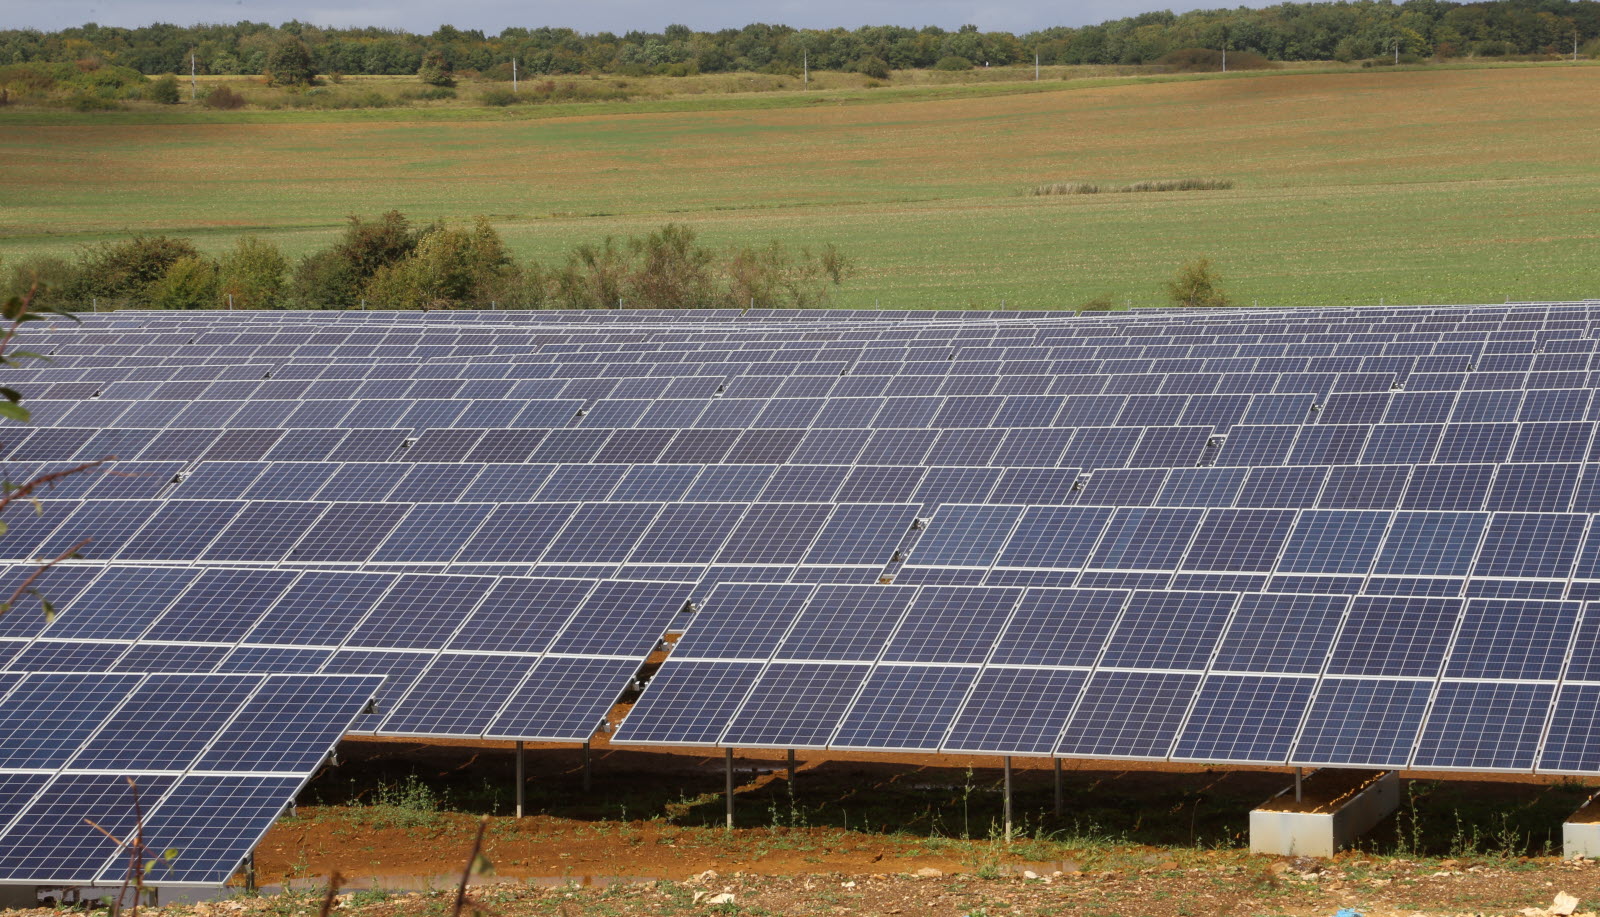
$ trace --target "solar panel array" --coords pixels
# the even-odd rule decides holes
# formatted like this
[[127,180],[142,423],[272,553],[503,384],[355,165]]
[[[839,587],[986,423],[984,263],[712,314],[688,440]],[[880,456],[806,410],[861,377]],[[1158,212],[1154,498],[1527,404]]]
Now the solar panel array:
[[349,676],[35,673],[0,675],[0,884],[121,885],[133,867],[128,845],[142,824],[148,885],[220,885],[227,881],[373,697],[379,678]]
[[1600,675],[1590,671],[1600,587],[1598,302],[1386,309],[1154,311],[1128,314],[863,312],[118,313],[30,328],[25,344],[55,362],[15,372],[36,422],[3,430],[12,481],[114,454],[110,472],[68,477],[0,540],[5,581],[91,537],[48,581],[57,619],[16,613],[0,618],[0,664],[16,672],[383,673],[379,715],[360,728],[382,734],[586,741],[664,638],[684,634],[614,737],[621,743],[979,752],[1190,761],[1600,772],[1592,711]]

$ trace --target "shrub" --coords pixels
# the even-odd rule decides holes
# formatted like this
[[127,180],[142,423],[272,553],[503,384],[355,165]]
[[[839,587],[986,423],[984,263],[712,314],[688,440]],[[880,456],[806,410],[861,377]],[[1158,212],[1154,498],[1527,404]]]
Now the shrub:
[[1101,186],[1093,183],[1083,182],[1057,182],[1037,185],[1028,190],[1028,194],[1034,196],[1096,194],[1101,192]]
[[80,252],[76,273],[62,293],[82,307],[94,297],[124,301],[137,306],[148,304],[154,287],[175,263],[186,258],[198,258],[199,254],[189,240],[160,236],[152,237],[138,235],[120,242],[106,243]]
[[509,89],[496,88],[487,90],[479,95],[480,103],[487,106],[500,107],[510,106],[523,100]]
[[409,98],[424,101],[433,101],[454,99],[458,96],[455,89],[447,87],[429,86],[408,95]]
[[145,98],[150,101],[160,104],[177,104],[180,100],[180,94],[177,76],[169,73],[155,79],[146,87]]
[[515,269],[498,235],[485,218],[479,217],[471,229],[449,227],[437,228],[425,235],[407,257],[390,263],[376,271],[366,286],[365,297],[374,303],[393,308],[405,308],[416,305],[428,308],[445,308],[486,305],[491,301],[502,299],[501,291]]
[[854,71],[879,80],[886,80],[890,78],[890,69],[888,63],[881,58],[869,55],[861,58],[853,63],[849,68]]
[[69,98],[67,104],[73,110],[82,112],[122,110],[124,106],[120,101],[96,93],[80,91]]
[[1088,312],[1113,311],[1116,307],[1111,296],[1107,294],[1095,297],[1085,302],[1079,307],[1079,311]]
[[316,72],[309,49],[301,39],[293,35],[283,35],[272,47],[268,54],[264,70],[270,86],[308,86],[314,80]]
[[206,107],[219,110],[236,110],[244,107],[247,103],[246,98],[241,94],[234,91],[225,85],[220,85],[211,89],[201,101]]
[[355,277],[349,263],[334,250],[330,249],[304,256],[296,265],[290,284],[290,299],[298,308],[319,309],[343,309],[355,306],[359,297],[360,278]]
[[973,69],[973,64],[969,59],[955,55],[948,55],[939,59],[935,65],[935,69],[943,71],[963,71]]
[[370,222],[351,215],[343,238],[332,248],[303,258],[297,266],[291,283],[293,299],[305,308],[348,308],[356,306],[368,281],[383,268],[406,258],[415,250],[419,242],[433,227],[414,228],[399,211],[391,211]]
[[[1223,56],[1222,51],[1205,48],[1186,48],[1170,52],[1157,60],[1157,64],[1176,72],[1213,72],[1222,70]],[[1274,69],[1277,65],[1261,55],[1246,51],[1229,51],[1226,58],[1227,70],[1235,71]]]
[[1186,307],[1217,307],[1229,305],[1229,300],[1221,288],[1221,277],[1207,257],[1200,257],[1182,265],[1173,281],[1167,284],[1168,295],[1174,304]]
[[231,294],[235,308],[268,308],[280,305],[279,299],[282,293],[288,262],[275,245],[252,235],[239,238],[233,247],[221,255],[218,261],[218,298],[224,300]]
[[1191,178],[1171,180],[1148,180],[1115,187],[1108,187],[1086,182],[1061,182],[1041,184],[1028,189],[1025,193],[1032,196],[1095,194],[1103,192],[1124,193],[1165,192],[1203,190],[1231,190],[1234,186],[1233,180],[1214,178]]
[[1234,181],[1227,179],[1205,178],[1190,178],[1190,179],[1142,181],[1133,183],[1116,189],[1123,193],[1163,192],[1205,190],[1231,190],[1234,186]]
[[215,264],[199,256],[185,256],[172,263],[162,277],[149,287],[148,306],[159,309],[183,309],[188,310],[214,308],[217,304],[217,269]]
[[432,86],[445,87],[453,86],[455,82],[451,65],[440,50],[434,49],[427,52],[423,57],[417,72],[420,80],[424,83]]
[[0,299],[24,296],[37,287],[37,292],[33,301],[36,307],[62,309],[76,308],[76,304],[64,296],[63,290],[75,282],[77,272],[73,265],[62,258],[50,256],[35,256],[14,263],[5,277],[4,287],[0,291]]

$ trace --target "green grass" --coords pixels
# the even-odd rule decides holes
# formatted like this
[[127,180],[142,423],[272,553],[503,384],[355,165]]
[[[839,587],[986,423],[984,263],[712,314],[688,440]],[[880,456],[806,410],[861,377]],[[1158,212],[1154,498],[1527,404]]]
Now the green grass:
[[[1592,156],[1592,130],[1573,101],[1593,94],[1595,67],[1543,64],[1497,67],[1104,78],[1052,83],[986,83],[720,95],[503,109],[450,108],[323,112],[24,112],[0,115],[0,257],[10,260],[140,232],[184,235],[215,251],[243,232],[258,232],[298,255],[330,243],[346,214],[397,208],[420,220],[489,215],[517,255],[553,260],[579,242],[650,230],[669,220],[691,224],[711,245],[777,239],[796,247],[835,242],[862,268],[837,301],[844,306],[1062,308],[1103,295],[1134,306],[1160,303],[1162,282],[1188,257],[1211,256],[1236,303],[1270,305],[1466,302],[1600,296],[1600,157]],[[1087,181],[1112,185],[1192,176],[1233,180],[1233,191],[1027,197],[1024,191],[1045,182]]]

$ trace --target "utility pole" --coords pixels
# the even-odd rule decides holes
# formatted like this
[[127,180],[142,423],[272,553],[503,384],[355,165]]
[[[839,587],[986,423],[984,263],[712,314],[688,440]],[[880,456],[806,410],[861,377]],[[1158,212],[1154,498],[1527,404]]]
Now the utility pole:
[[197,91],[196,80],[197,65],[196,64],[196,55],[194,50],[191,50],[191,102],[195,100]]
[[809,78],[808,49],[803,47],[803,87],[808,88]]
[[512,61],[513,83],[513,92],[518,93],[518,75],[517,62],[514,57]]
[[1578,30],[1575,25],[1573,32],[1573,61],[1578,62],[1579,42],[1579,35]]
[[1035,80],[1036,82],[1040,80],[1040,57],[1037,51],[1035,57]]
[[1400,62],[1400,40],[1397,36],[1394,43],[1394,65],[1398,66]]

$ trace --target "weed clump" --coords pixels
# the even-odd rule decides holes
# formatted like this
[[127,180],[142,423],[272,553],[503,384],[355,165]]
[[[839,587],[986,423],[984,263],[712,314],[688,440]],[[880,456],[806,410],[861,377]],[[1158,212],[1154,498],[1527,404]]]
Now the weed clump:
[[1144,180],[1125,185],[1108,187],[1089,182],[1058,182],[1039,184],[1027,190],[1026,195],[1033,196],[1071,195],[1107,193],[1133,193],[1220,190],[1232,190],[1235,186],[1234,180],[1221,178],[1187,178],[1164,180]]
[[377,828],[413,828],[434,824],[446,809],[445,798],[413,773],[400,783],[380,785],[373,793],[369,804],[358,811],[358,816],[365,822]]

